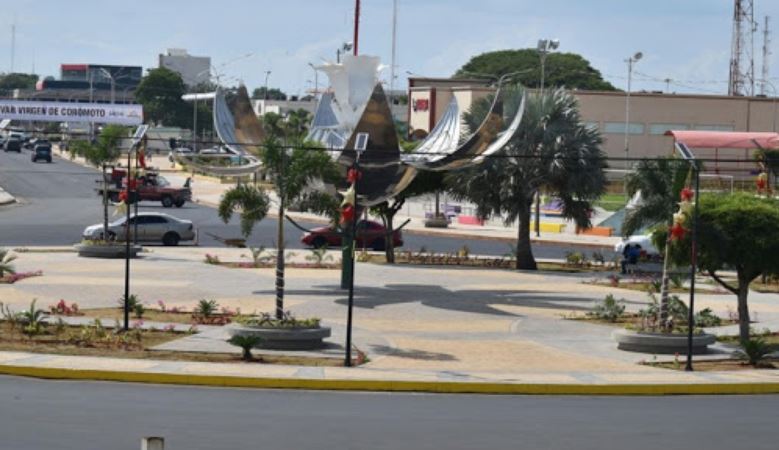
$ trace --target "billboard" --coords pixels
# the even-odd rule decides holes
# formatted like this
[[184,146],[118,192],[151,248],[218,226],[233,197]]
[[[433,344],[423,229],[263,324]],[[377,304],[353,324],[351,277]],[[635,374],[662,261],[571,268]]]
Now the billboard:
[[68,122],[88,122],[125,125],[140,125],[143,120],[143,111],[141,105],[133,104],[76,103],[32,101],[0,100],[0,120],[6,119],[21,121]]

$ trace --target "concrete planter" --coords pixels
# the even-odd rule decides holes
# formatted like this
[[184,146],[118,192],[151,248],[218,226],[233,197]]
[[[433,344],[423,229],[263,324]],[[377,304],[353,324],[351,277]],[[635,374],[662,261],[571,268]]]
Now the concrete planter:
[[309,328],[267,328],[238,325],[229,326],[229,332],[230,336],[240,335],[244,336],[248,335],[261,337],[262,341],[255,348],[278,350],[310,350],[322,348],[325,344],[322,339],[331,336],[331,330],[329,327]]
[[430,228],[447,228],[449,223],[447,218],[444,216],[440,216],[438,217],[429,218],[424,221],[424,226]]
[[[125,258],[125,254],[126,248],[125,244],[100,245],[78,244],[75,247],[79,256],[97,258],[112,258],[116,259],[121,258]],[[131,258],[135,258],[142,249],[142,247],[138,245],[130,245],[130,249],[129,253]]]
[[[612,337],[618,344],[618,348],[622,350],[645,353],[660,354],[687,354],[687,334],[674,334],[658,333],[640,332],[624,329],[613,331]],[[707,352],[707,346],[716,343],[716,336],[708,334],[698,334],[693,336],[692,351],[693,354],[702,354]]]

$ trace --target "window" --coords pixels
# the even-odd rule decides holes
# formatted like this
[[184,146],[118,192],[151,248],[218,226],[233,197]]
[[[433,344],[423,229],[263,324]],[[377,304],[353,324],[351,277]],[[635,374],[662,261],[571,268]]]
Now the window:
[[[625,122],[605,122],[603,130],[605,133],[618,134],[625,134]],[[629,134],[634,135],[639,135],[644,134],[644,129],[645,127],[643,123],[631,122],[628,127]]]
[[724,125],[712,124],[714,125],[706,124],[700,124],[698,125],[693,125],[693,130],[710,131],[734,131],[734,125]]
[[689,124],[661,123],[655,123],[649,125],[649,135],[661,135],[665,134],[668,130],[689,130],[690,128]]
[[591,121],[585,121],[584,124],[585,127],[592,129],[599,129],[599,122]]

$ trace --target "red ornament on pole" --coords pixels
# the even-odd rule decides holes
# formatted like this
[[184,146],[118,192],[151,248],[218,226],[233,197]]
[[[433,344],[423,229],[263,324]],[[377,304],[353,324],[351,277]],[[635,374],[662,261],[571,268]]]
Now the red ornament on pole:
[[351,184],[355,183],[357,180],[361,179],[362,175],[361,172],[356,169],[352,168],[350,168],[347,172],[347,181]]
[[678,223],[674,223],[672,227],[670,228],[671,238],[673,240],[678,240],[683,238],[686,233],[686,229],[680,224]]
[[693,190],[687,187],[686,187],[681,190],[680,195],[682,201],[690,201],[694,198],[694,194]]
[[355,218],[355,210],[354,206],[349,204],[344,207],[341,212],[341,222],[342,224],[349,223]]

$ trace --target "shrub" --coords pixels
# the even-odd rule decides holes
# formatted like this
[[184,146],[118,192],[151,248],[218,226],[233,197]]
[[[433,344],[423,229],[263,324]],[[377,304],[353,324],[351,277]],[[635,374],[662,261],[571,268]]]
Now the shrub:
[[713,327],[721,325],[721,318],[714,314],[710,308],[706,308],[695,314],[694,320],[696,326],[703,327]]
[[625,306],[625,300],[623,299],[618,300],[611,294],[609,294],[599,303],[594,306],[593,310],[588,315],[611,322],[616,322],[624,314]]
[[[136,305],[141,303],[138,297],[134,294],[130,294],[126,302],[129,310],[134,312]],[[124,309],[125,305],[125,299],[123,295],[117,302],[120,309]]]
[[762,337],[755,337],[742,344],[742,349],[738,352],[740,356],[748,361],[750,365],[756,366],[771,352],[771,348]]
[[583,253],[576,251],[578,252],[566,252],[565,257],[566,265],[573,266],[582,266],[587,262],[586,257]]
[[261,337],[254,335],[234,335],[227,341],[232,345],[240,347],[242,350],[242,359],[245,361],[250,361],[254,358],[251,353],[251,349],[258,345],[262,341]]
[[22,331],[29,336],[36,335],[40,333],[43,326],[44,326],[43,319],[45,312],[44,310],[36,308],[35,304],[37,300],[33,299],[31,303],[29,309],[20,313],[19,318],[24,327]]
[[136,318],[141,319],[142,319],[145,312],[145,308],[143,304],[139,302],[133,306],[133,311]]
[[217,265],[221,263],[219,258],[217,255],[205,254],[205,257],[204,262],[208,264]]
[[317,318],[299,319],[295,318],[290,311],[285,311],[283,315],[282,319],[277,319],[269,313],[261,313],[260,315],[241,318],[238,319],[238,322],[244,325],[266,328],[301,328],[308,329],[319,328],[321,319]]
[[216,312],[218,308],[218,304],[215,300],[201,299],[192,314],[201,316],[205,318],[209,318]]
[[50,313],[55,315],[74,316],[78,316],[83,315],[80,311],[78,304],[74,302],[70,305],[67,304],[63,298],[57,304],[49,306]]
[[333,259],[332,255],[327,255],[327,246],[320,247],[311,249],[311,254],[305,257],[306,260],[312,262],[317,266],[321,266],[324,261],[332,261]]
[[594,251],[591,256],[592,260],[603,267],[605,264],[605,259],[604,254],[598,251]]
[[6,273],[12,274],[16,273],[13,264],[11,264],[17,257],[9,252],[11,251],[4,248],[0,248],[0,278],[4,277]]

